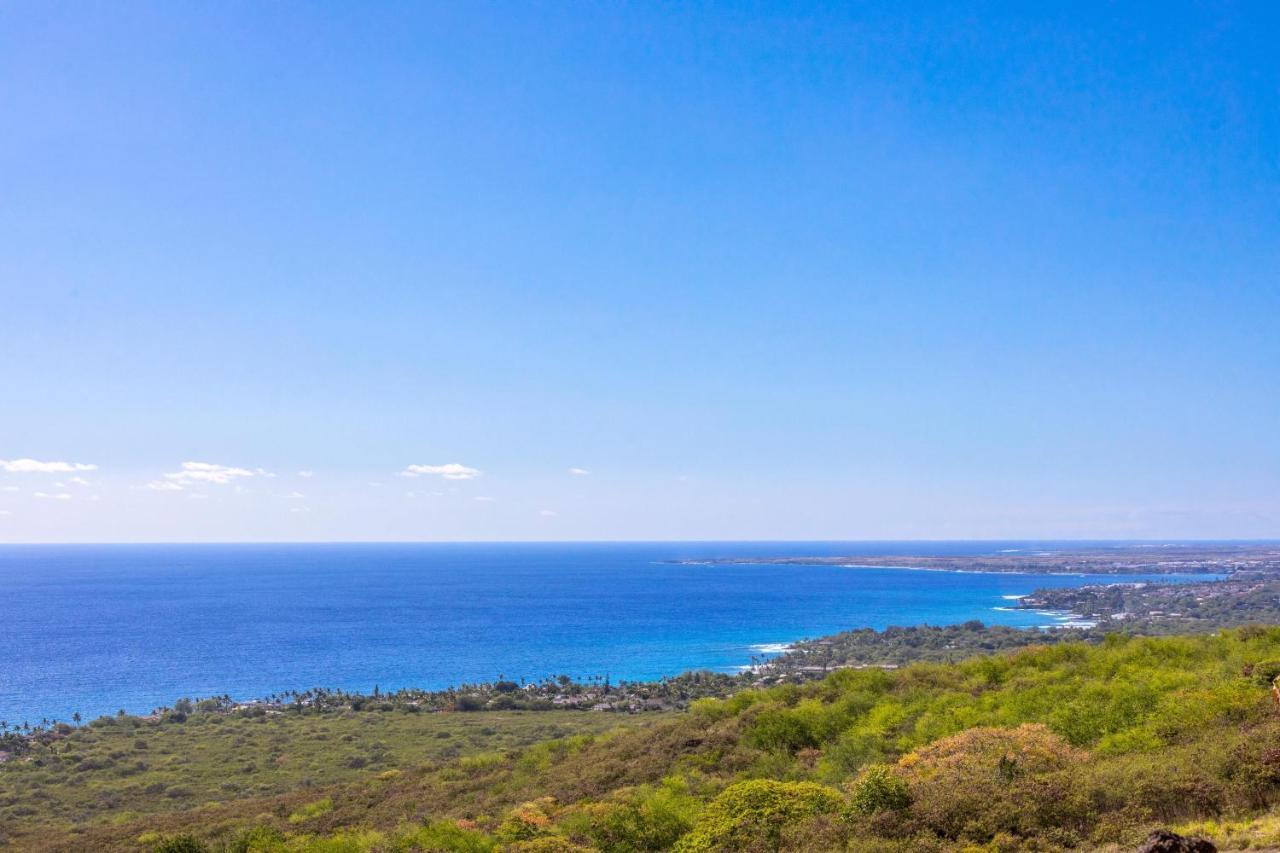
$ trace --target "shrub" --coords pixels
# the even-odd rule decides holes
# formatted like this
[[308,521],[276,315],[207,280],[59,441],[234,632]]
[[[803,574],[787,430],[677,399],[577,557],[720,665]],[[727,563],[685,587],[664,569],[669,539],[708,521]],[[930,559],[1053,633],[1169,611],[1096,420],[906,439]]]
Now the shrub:
[[555,830],[549,813],[554,809],[555,803],[554,798],[544,797],[537,800],[526,802],[513,809],[500,825],[497,834],[498,840],[506,842],[513,842],[530,840],[541,836],[554,834]]
[[260,826],[243,831],[229,842],[222,847],[222,853],[272,853],[283,849],[284,839],[280,833],[270,827]]
[[687,783],[680,777],[670,777],[656,787],[644,786],[617,793],[612,801],[585,805],[568,814],[561,823],[572,835],[587,837],[605,853],[636,853],[640,851],[669,850],[676,841],[691,829],[700,807],[700,801],[689,794]]
[[153,849],[154,853],[208,853],[209,849],[205,843],[194,836],[186,834],[166,838],[158,842]]
[[1280,676],[1280,660],[1274,659],[1268,659],[1252,665],[1251,676],[1257,685],[1267,687],[1271,686],[1276,678]]
[[986,843],[1002,832],[1025,837],[1041,833],[1049,827],[1066,827],[1083,832],[1093,815],[1091,806],[1070,772],[1084,762],[1087,754],[1070,746],[1065,740],[1041,725],[1027,724],[1015,729],[975,728],[939,741],[901,758],[897,770],[907,782],[912,800],[910,812],[928,830],[944,838],[963,839]]
[[832,789],[810,782],[785,782],[763,779],[756,779],[731,785],[718,795],[701,814],[693,830],[682,838],[673,848],[680,853],[695,853],[707,851],[754,849],[761,844],[773,850],[779,847],[784,831],[817,815],[838,813],[844,806],[844,800]]
[[462,757],[458,762],[458,767],[464,771],[475,772],[489,771],[501,766],[506,762],[506,755],[501,752],[484,752]]
[[765,750],[793,753],[803,748],[819,746],[819,741],[806,717],[790,709],[775,707],[763,709],[756,717],[748,733],[747,740],[752,745]]
[[459,824],[454,821],[443,820],[433,822],[421,828],[405,832],[396,839],[392,849],[401,850],[447,851],[447,853],[489,853],[497,848],[497,843],[482,832]]
[[331,798],[325,796],[325,798],[306,804],[296,811],[289,815],[288,821],[292,824],[297,824],[326,813],[333,810],[333,803]]
[[899,811],[907,808],[911,803],[911,796],[906,782],[894,774],[891,768],[882,764],[874,764],[865,768],[851,787],[850,807],[857,814],[869,815],[882,811]]
[[456,697],[454,705],[456,710],[469,712],[482,710],[485,704],[484,699],[478,695],[470,694],[463,694]]
[[516,842],[503,849],[511,853],[595,853],[591,849],[577,845],[563,838],[552,836],[545,836],[534,839]]

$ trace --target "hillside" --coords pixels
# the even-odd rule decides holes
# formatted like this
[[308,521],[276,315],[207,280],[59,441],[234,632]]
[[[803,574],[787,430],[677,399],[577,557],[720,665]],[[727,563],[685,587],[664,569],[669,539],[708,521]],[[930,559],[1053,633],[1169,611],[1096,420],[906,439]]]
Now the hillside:
[[126,716],[102,718],[77,729],[62,724],[23,741],[0,738],[0,850],[66,843],[71,849],[80,829],[100,824],[148,820],[145,816],[187,812],[220,801],[237,805],[344,783],[363,783],[401,768],[442,764],[479,753],[516,749],[560,737],[589,735],[650,722],[662,715],[633,716],[576,711],[441,713],[412,712],[383,705],[302,715],[269,710],[259,706],[232,713],[201,711],[206,701],[188,714],[176,709],[156,719]]
[[9,828],[19,849],[225,850],[229,851],[524,850],[953,850],[1127,849],[1157,826],[1186,826],[1240,844],[1280,843],[1280,825],[1268,813],[1280,794],[1280,723],[1268,687],[1280,668],[1280,628],[1247,627],[1209,637],[1110,638],[1101,645],[1070,644],[1027,648],[952,664],[920,663],[898,670],[841,670],[819,681],[743,691],[726,700],[701,700],[683,714],[620,719],[640,720],[640,728],[568,737],[445,760],[385,762],[353,779],[263,796],[249,795],[146,816],[116,810],[71,830],[49,823],[35,834]]

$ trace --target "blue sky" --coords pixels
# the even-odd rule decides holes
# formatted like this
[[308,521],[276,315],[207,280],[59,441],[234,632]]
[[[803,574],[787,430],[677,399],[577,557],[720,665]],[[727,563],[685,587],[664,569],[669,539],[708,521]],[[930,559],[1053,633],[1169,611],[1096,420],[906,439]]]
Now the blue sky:
[[727,538],[1280,537],[1280,55],[1273,49],[1280,13],[1273,4],[802,4],[17,3],[0,11],[0,541]]

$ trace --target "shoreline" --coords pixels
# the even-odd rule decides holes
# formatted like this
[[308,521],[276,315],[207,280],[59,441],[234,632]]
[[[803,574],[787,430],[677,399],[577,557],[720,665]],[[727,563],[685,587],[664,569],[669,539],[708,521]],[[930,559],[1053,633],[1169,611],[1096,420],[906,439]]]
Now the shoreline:
[[[1088,631],[1096,628],[1104,621],[1128,630],[1134,615],[1122,608],[1102,621],[1095,612],[1075,606],[1077,602],[1085,602],[1087,607],[1095,607],[1083,590],[1096,590],[1091,594],[1095,599],[1101,594],[1113,597],[1122,593],[1111,591],[1115,587],[1140,591],[1146,587],[1165,589],[1186,584],[1218,588],[1220,584],[1230,583],[1259,573],[1242,570],[1236,565],[1242,560],[1260,561],[1270,564],[1278,552],[1270,548],[1252,550],[1237,547],[1230,549],[1229,565],[1214,563],[1219,572],[1209,573],[1203,565],[1196,570],[1185,570],[1173,571],[1166,560],[1161,560],[1166,571],[1159,573],[1151,572],[1152,565],[1136,565],[1129,559],[1120,565],[1113,561],[1106,571],[1046,571],[1032,572],[1014,571],[1025,566],[1006,566],[1002,569],[993,569],[987,564],[991,557],[931,558],[950,562],[950,566],[916,564],[918,558],[896,557],[871,560],[840,558],[787,557],[765,560],[754,558],[666,561],[688,565],[749,565],[758,566],[776,564],[901,571],[981,575],[991,577],[1003,574],[1017,574],[1022,579],[1005,585],[1003,589],[1026,590],[987,599],[990,603],[952,609],[971,613],[967,620],[962,612],[946,612],[946,608],[935,609],[921,608],[915,626],[954,626],[975,620],[1020,623],[1010,629],[1038,634],[1067,630]],[[721,645],[711,654],[699,654],[696,638],[689,638],[690,649],[672,647],[673,651],[661,659],[661,663],[676,663],[669,669],[655,664],[646,672],[646,667],[627,667],[644,673],[640,677],[619,682],[631,685],[653,685],[680,679],[692,673],[706,672],[716,676],[733,678],[767,664],[777,669],[776,661],[793,655],[810,644],[824,642],[848,632],[873,629],[844,627],[826,617],[818,622],[827,629],[822,633],[788,636],[788,631],[765,633],[768,639],[735,645]],[[132,697],[105,685],[92,696],[86,691],[84,696],[71,692],[62,695],[25,696],[21,690],[12,691],[13,706],[18,707],[26,699],[35,699],[37,706],[61,708],[48,716],[65,719],[71,716],[73,709],[88,710],[88,717],[112,713],[118,702],[131,710],[142,711],[155,703],[173,701],[175,697],[163,684],[158,690],[139,683]],[[421,680],[410,671],[407,678],[386,678],[401,673],[370,668],[375,676],[349,678],[340,673],[329,672],[352,686],[345,688],[323,688],[323,694],[358,696],[375,677],[380,683],[397,685],[396,690],[416,695],[457,695],[473,689],[479,684],[493,684],[482,675],[480,680],[441,678],[424,669]],[[279,679],[249,679],[248,683],[258,682],[260,686],[239,692],[236,702],[248,706],[260,705],[273,696],[315,692],[288,688],[275,689],[269,685],[289,682],[288,666],[280,666]],[[595,685],[608,682],[608,675],[591,675],[592,671],[607,672],[605,668],[595,669],[589,655],[581,655],[587,665],[573,665],[574,677],[590,691]],[[868,614],[860,613],[857,621],[849,620],[845,625],[881,625],[880,634],[893,627],[883,623],[881,615],[863,621]],[[1084,587],[1055,587],[1053,578],[1089,578]],[[1145,569],[1146,580],[1118,580],[1122,571],[1128,573],[1136,569]],[[515,671],[528,673],[530,666],[496,665],[489,672]],[[18,710],[6,710],[5,715],[13,722],[24,722],[24,715]],[[231,682],[217,678],[207,678],[202,682],[208,686]],[[322,672],[319,677],[303,675],[311,683],[323,683],[327,678]],[[1079,559],[1079,555],[1058,553],[1053,559]],[[690,658],[707,661],[701,666],[687,666]],[[1184,621],[1184,628],[1197,629],[1204,624]],[[753,620],[750,624],[770,631],[767,624]],[[1185,608],[1167,608],[1175,617]],[[28,721],[45,715],[33,713],[25,715]],[[913,565],[883,565],[887,562],[899,563],[909,561]],[[1032,589],[1032,583],[1041,576],[1046,579]],[[555,672],[554,666],[548,666],[540,672]],[[802,626],[804,621],[793,621],[791,627]],[[754,572],[756,578],[768,578],[764,573]],[[910,612],[908,608],[891,611],[904,614]],[[1163,616],[1161,610],[1153,610],[1152,616]],[[527,681],[520,679],[517,687],[523,688]],[[424,683],[438,685],[431,687],[413,686]],[[975,560],[981,563],[981,567],[972,567]],[[103,699],[110,692],[116,697]],[[996,612],[1003,616],[987,616]],[[165,707],[155,704],[152,709]],[[713,637],[703,643],[716,641]]]
[[[748,645],[751,662],[717,669],[687,669],[663,678],[613,681],[606,675],[567,680],[566,675],[555,679],[563,696],[550,699],[550,709],[636,713],[676,709],[670,706],[646,707],[631,702],[628,696],[691,680],[718,680],[729,693],[761,685],[749,679],[779,675],[784,680],[808,680],[817,673],[830,671],[799,664],[797,659],[813,646],[828,643],[848,633],[867,632],[884,637],[894,631],[946,631],[977,623],[985,630],[998,629],[1039,639],[1043,634],[1090,629],[1097,623],[1084,622],[1078,613],[1037,609],[1030,612],[1057,620],[1051,623],[1020,626],[987,623],[974,619],[942,625],[928,624],[883,628],[859,627],[825,635],[782,642],[765,642]],[[294,707],[331,707],[333,697],[357,710],[397,697],[411,697],[404,702],[426,712],[489,710],[545,710],[514,708],[429,707],[432,697],[500,696],[543,690],[553,679],[536,682],[461,682],[436,690],[407,685],[383,692],[376,685],[372,693],[329,687],[314,687],[306,690],[286,689],[257,697],[237,698],[228,693],[205,697],[182,697],[139,714],[116,714],[142,720],[159,721],[171,718],[177,708],[181,717],[205,704],[204,710],[222,713],[283,713]],[[28,737],[38,737],[68,724],[66,720],[43,718],[44,725],[32,726]],[[898,668],[898,663],[854,662],[830,668]],[[24,722],[13,722],[9,730],[15,733]],[[991,608],[1017,612],[1019,608]],[[714,695],[729,695],[722,690]]]
[[1280,548],[1273,543],[1183,543],[1178,545],[1118,544],[1109,546],[1097,544],[1051,549],[1001,549],[994,552],[963,555],[915,554],[876,554],[851,551],[838,555],[734,556],[673,560],[667,562],[686,565],[823,566],[863,569],[891,568],[918,571],[994,574],[1004,573],[1055,576],[1099,576],[1125,574],[1170,575],[1229,575],[1244,571],[1280,572]]
[[[1038,636],[1049,632],[1088,631],[1099,623],[1069,609],[1008,606],[991,606],[990,611],[1033,614],[1054,620],[1021,626],[987,622],[978,618],[946,623],[921,622],[913,625],[884,627],[856,626],[812,637],[804,636],[788,640],[753,643],[745,646],[750,662],[712,668],[684,669],[672,674],[655,678],[609,680],[609,676],[597,674],[569,680],[571,684],[586,689],[585,698],[600,699],[609,692],[596,696],[593,685],[608,684],[612,690],[661,685],[700,675],[718,676],[733,679],[746,675],[767,675],[782,666],[784,661],[814,645],[825,643],[850,632],[872,632],[881,635],[894,630],[949,629],[980,621],[986,629],[997,628]],[[403,694],[416,696],[453,695],[490,692],[500,680],[481,682],[459,681],[438,689],[406,684],[383,692],[376,685],[372,694],[340,687],[285,688],[263,695],[235,698],[229,692],[209,697],[193,696],[186,700],[193,704],[213,698],[223,704],[226,711],[281,710],[291,703],[278,701],[276,697],[318,692],[327,695],[372,699],[382,696]],[[126,715],[142,719],[160,719],[184,698],[172,699],[173,705],[157,705],[145,713]],[[1032,599],[1042,589],[1029,593],[999,596],[999,601],[1017,602]],[[598,701],[588,705],[577,703],[566,705],[574,709],[606,711],[618,711],[613,707],[601,708]],[[880,664],[845,664],[837,668],[864,668]],[[529,682],[520,678],[519,685],[522,689],[545,682]],[[1142,583],[1121,582],[1102,586],[1142,586]],[[46,729],[66,720],[41,716],[50,722]],[[918,571],[939,572],[952,571],[945,569],[922,568]],[[35,715],[11,715],[28,722]],[[1007,574],[999,572],[960,572],[967,574]],[[1072,588],[1047,587],[1049,591],[1067,591]],[[868,567],[901,570],[905,567]],[[741,683],[736,689],[753,686]],[[10,728],[20,725],[15,719]]]
[[[764,567],[777,566],[874,570],[890,570],[969,575],[1018,575],[1040,577],[1092,577],[1103,578],[1121,575],[1142,575],[1215,579],[1224,579],[1241,570],[1224,568],[1220,570],[1192,570],[1158,569],[1147,566],[1122,566],[1112,570],[1040,571],[1010,568],[961,568],[857,562],[838,562],[822,560],[770,559],[766,558],[754,559],[727,558],[714,560],[685,560],[657,561],[658,564],[692,566],[741,566]],[[1280,571],[1280,560],[1276,560],[1275,568]]]

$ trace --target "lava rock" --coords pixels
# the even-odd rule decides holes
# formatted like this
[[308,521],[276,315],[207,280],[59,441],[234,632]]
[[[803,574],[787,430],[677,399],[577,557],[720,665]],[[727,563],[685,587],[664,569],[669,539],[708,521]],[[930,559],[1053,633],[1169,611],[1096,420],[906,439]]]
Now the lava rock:
[[1135,853],[1217,853],[1217,847],[1207,840],[1199,837],[1187,837],[1181,836],[1168,830],[1161,829],[1152,832]]

